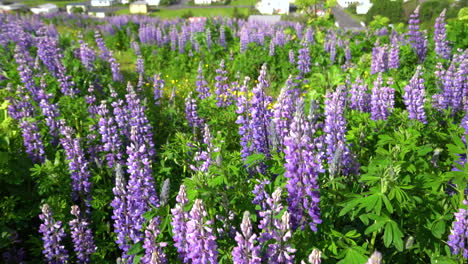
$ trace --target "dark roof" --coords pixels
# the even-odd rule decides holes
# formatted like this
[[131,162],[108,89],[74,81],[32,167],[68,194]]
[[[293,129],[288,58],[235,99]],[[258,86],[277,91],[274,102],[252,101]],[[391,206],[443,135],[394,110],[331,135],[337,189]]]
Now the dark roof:
[[114,12],[114,9],[107,8],[101,7],[91,7],[88,11],[88,12],[92,12],[95,13],[93,12],[106,13],[110,13]]
[[87,2],[83,2],[79,3],[68,3],[67,6],[83,6],[83,5],[87,6],[90,4]]

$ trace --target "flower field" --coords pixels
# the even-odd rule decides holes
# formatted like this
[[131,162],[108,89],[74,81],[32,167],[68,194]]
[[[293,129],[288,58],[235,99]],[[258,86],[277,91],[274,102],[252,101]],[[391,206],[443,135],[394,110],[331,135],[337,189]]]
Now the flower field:
[[305,24],[289,21],[270,24],[221,17],[165,20],[143,16],[115,16],[101,20],[88,17],[62,14],[43,16],[0,14],[0,250],[3,263],[300,263],[465,263],[468,258],[468,175],[466,135],[468,131],[468,76],[467,27],[465,21],[445,18],[445,10],[429,28],[421,26],[417,8],[405,27],[369,27],[362,31],[350,32],[320,23]]

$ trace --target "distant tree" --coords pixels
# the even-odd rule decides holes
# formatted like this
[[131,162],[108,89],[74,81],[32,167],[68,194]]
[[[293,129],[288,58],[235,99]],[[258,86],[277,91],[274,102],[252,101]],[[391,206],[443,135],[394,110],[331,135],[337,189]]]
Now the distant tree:
[[295,3],[298,8],[303,11],[309,16],[314,17],[316,16],[316,13],[317,7],[320,1],[318,0],[296,0]]
[[81,7],[73,7],[70,9],[71,13],[76,14],[82,14],[84,13],[84,9]]
[[450,7],[450,3],[446,0],[430,0],[432,1],[427,1],[421,4],[420,11],[420,18],[421,22],[431,22],[437,18],[442,11],[443,9],[447,9]]
[[403,0],[397,0],[393,1],[385,0],[374,0],[371,8],[366,15],[366,22],[369,23],[373,20],[375,16],[380,15],[389,18],[390,23],[395,23],[402,22],[404,19]]

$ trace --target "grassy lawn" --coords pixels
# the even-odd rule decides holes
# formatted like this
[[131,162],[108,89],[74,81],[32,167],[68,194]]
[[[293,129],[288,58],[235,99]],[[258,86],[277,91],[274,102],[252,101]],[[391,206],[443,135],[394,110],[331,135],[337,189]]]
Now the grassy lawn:
[[255,0],[231,0],[229,4],[230,5],[249,5],[253,6],[259,1]]
[[67,4],[72,3],[78,3],[83,2],[85,1],[75,0],[77,1],[69,0],[23,0],[21,2],[28,6],[30,6],[32,7],[48,3],[51,3],[56,5],[59,7],[65,7]]
[[[156,11],[149,15],[164,18],[173,18],[180,17],[190,12],[194,17],[200,16],[204,17],[219,16],[219,15],[224,16],[232,16],[234,8],[192,8],[192,9],[189,8],[185,9],[179,9],[175,10],[169,9],[164,9]],[[249,8],[238,8],[239,13],[247,15],[249,12]]]

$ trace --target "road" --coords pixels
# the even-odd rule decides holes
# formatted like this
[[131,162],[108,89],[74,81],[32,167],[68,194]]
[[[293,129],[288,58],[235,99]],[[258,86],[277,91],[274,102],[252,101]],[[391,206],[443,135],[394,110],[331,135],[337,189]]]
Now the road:
[[336,21],[341,28],[352,30],[363,30],[364,28],[360,23],[360,22],[355,19],[345,12],[341,6],[338,5],[333,8],[332,9],[332,13],[334,16]]

